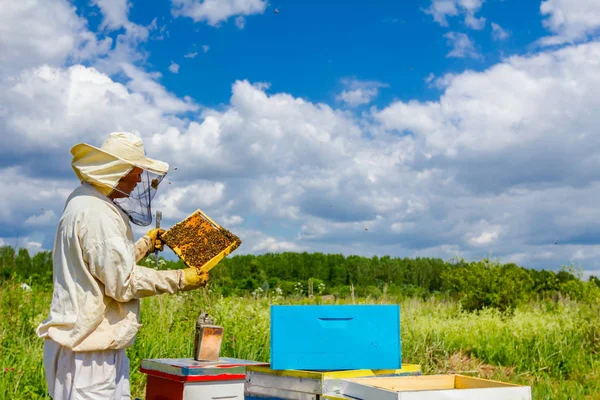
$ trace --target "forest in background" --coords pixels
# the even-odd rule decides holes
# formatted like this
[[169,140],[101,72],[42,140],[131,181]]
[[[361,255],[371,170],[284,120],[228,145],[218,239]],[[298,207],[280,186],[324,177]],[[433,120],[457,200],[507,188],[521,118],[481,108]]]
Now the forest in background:
[[[592,275],[587,281],[582,279],[581,271],[571,266],[562,266],[559,271],[529,269],[510,263],[502,263],[492,260],[466,261],[461,259],[447,260],[436,258],[410,258],[345,256],[337,254],[283,252],[260,255],[238,255],[225,258],[210,273],[210,289],[224,296],[264,295],[301,296],[369,297],[376,300],[385,296],[399,299],[414,297],[425,299],[433,296],[458,300],[465,310],[480,310],[486,308],[495,308],[501,311],[510,311],[520,303],[547,299],[552,300],[562,297],[589,302],[600,300],[600,279]],[[50,251],[38,252],[32,258],[26,248],[16,249],[3,245],[0,249],[0,279],[16,281],[32,286],[52,287],[52,255]],[[158,269],[175,269],[185,267],[181,261],[169,261],[160,258]],[[153,255],[142,260],[139,264],[156,269]]]

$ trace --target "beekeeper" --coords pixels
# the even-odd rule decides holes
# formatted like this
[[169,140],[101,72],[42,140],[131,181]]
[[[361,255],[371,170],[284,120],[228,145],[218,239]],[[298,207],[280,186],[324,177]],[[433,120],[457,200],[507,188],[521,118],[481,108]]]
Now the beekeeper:
[[131,223],[146,227],[152,223],[151,202],[161,181],[168,171],[168,164],[146,157],[142,140],[130,133],[116,132],[110,135],[100,148],[85,144],[78,144],[72,148],[72,166],[81,183],[68,197],[56,233],[53,251],[53,280],[54,288],[49,317],[37,327],[37,335],[44,339],[44,366],[49,393],[54,400],[71,399],[130,399],[129,364],[125,349],[132,345],[140,326],[140,299],[148,296],[189,290],[205,286],[209,276],[197,274],[197,269],[157,270],[136,265],[139,261],[155,249],[163,250],[160,229],[152,229],[135,243]]

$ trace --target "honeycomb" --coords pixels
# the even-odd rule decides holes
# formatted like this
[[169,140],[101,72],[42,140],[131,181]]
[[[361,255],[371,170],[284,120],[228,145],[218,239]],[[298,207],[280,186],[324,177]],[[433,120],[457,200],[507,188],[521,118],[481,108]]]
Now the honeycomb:
[[[187,266],[207,270],[211,268],[225,256],[239,247],[242,241],[239,238],[228,230],[218,225],[199,210],[198,210],[184,220],[176,224],[161,235],[161,239],[178,255]],[[215,258],[213,263],[209,266],[206,265]]]

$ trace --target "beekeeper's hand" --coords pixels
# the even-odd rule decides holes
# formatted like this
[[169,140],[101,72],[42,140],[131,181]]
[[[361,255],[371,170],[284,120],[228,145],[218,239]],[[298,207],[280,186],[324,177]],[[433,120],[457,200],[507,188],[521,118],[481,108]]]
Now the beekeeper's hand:
[[150,250],[150,251],[154,251],[156,249],[160,251],[163,251],[164,247],[164,243],[161,239],[160,237],[163,233],[167,232],[163,229],[157,228],[150,230],[145,236],[149,237],[153,245]]
[[182,270],[182,282],[180,290],[187,291],[195,289],[206,286],[209,278],[208,272],[202,271],[196,268],[186,268]]

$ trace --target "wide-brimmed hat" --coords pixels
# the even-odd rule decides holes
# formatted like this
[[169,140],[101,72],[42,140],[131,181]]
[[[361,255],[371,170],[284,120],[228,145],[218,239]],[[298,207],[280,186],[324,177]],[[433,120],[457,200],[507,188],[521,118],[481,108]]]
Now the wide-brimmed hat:
[[128,132],[112,132],[100,148],[84,143],[77,144],[70,150],[74,157],[83,158],[87,155],[95,152],[116,158],[124,162],[159,175],[163,175],[167,173],[169,166],[167,163],[146,157],[145,152],[144,145],[140,137]]
[[134,166],[159,176],[164,176],[168,172],[169,164],[146,157],[143,143],[140,138],[131,133],[125,132],[112,132],[100,148],[84,143],[77,144],[71,150],[73,157],[71,165],[80,181],[88,183],[95,187],[103,194],[107,195],[115,189],[121,179],[130,172]]

